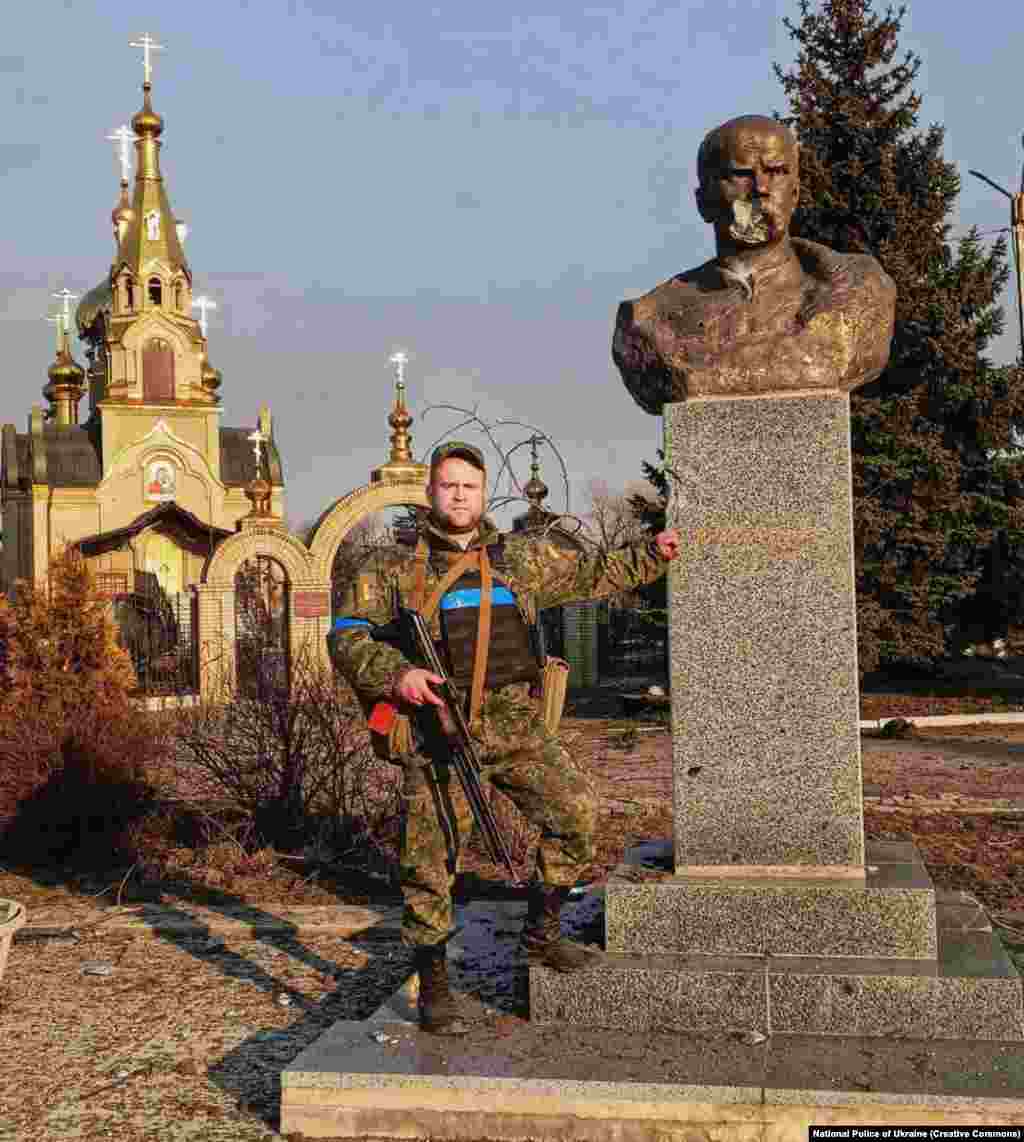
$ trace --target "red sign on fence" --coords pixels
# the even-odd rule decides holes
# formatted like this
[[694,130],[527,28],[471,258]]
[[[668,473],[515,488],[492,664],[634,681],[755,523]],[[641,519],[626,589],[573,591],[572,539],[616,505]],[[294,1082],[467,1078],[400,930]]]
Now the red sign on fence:
[[330,616],[330,600],[329,593],[325,591],[308,590],[294,592],[293,599],[293,612],[295,618],[317,618]]

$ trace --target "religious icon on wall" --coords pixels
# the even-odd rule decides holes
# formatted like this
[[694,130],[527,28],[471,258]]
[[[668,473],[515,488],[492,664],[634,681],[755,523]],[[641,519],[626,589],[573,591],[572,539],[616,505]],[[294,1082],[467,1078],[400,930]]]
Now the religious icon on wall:
[[146,501],[165,502],[173,500],[176,492],[176,471],[173,464],[166,460],[155,460],[148,464],[145,475],[145,497]]
[[147,233],[147,238],[151,240],[158,240],[160,236],[160,215],[158,211],[153,210],[146,214],[144,221],[145,221]]

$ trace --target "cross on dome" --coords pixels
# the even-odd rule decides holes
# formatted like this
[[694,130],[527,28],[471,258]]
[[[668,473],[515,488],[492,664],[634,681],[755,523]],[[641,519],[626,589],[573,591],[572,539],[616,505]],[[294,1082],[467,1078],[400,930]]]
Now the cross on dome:
[[398,350],[388,359],[395,367],[396,380],[399,387],[404,387],[404,367],[408,363],[409,359],[408,355],[402,350]]
[[71,301],[77,299],[78,295],[74,294],[65,287],[60,291],[55,293],[51,296],[61,301],[63,310],[62,315],[64,323],[66,328],[70,326],[70,305]]
[[192,304],[193,308],[198,308],[200,312],[199,324],[203,337],[207,337],[207,312],[217,308],[217,304],[210,298],[205,295],[203,295],[193,300]]
[[50,323],[54,323],[56,330],[56,345],[58,353],[62,349],[64,340],[65,318],[63,313],[56,313],[58,314],[46,316],[45,320]]
[[131,168],[131,157],[130,152],[131,144],[138,138],[127,124],[123,124],[112,133],[106,136],[107,140],[118,144],[117,149],[118,157],[121,167],[122,182],[128,182]]
[[160,50],[164,50],[163,45],[158,44],[148,33],[144,33],[142,37],[137,41],[131,41],[129,46],[143,48],[144,75],[144,83],[148,86],[151,82],[151,52]]
[[262,446],[269,438],[258,428],[246,438],[253,443],[253,449],[256,460],[256,472],[257,478],[261,475],[262,469]]

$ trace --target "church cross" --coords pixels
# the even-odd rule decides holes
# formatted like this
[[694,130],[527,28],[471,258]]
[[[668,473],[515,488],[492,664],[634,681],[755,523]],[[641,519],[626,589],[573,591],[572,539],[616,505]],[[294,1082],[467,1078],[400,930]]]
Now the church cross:
[[126,183],[129,181],[131,160],[130,155],[130,146],[138,137],[133,133],[128,125],[123,124],[112,133],[106,136],[107,140],[112,141],[118,144],[117,150],[122,173],[122,181]]
[[56,331],[56,348],[59,353],[64,346],[64,326],[65,318],[63,313],[57,313],[57,314],[45,317],[46,321],[55,325]]
[[389,362],[395,366],[396,379],[397,385],[404,390],[404,368],[409,359],[408,355],[402,350],[398,350],[389,358]]
[[66,328],[70,326],[70,302],[79,296],[72,293],[65,287],[60,291],[51,295],[62,302],[63,312],[63,320]]
[[131,41],[129,46],[135,47],[143,49],[144,69],[144,80],[145,84],[149,85],[151,81],[151,51],[163,50],[163,46],[154,41],[147,32],[137,41]]
[[253,443],[253,448],[256,461],[256,471],[257,479],[262,474],[262,445],[267,441],[268,437],[258,428],[246,438]]
[[200,311],[199,323],[203,337],[207,338],[207,312],[217,308],[216,303],[205,294],[193,300],[192,304],[193,308],[198,308]]

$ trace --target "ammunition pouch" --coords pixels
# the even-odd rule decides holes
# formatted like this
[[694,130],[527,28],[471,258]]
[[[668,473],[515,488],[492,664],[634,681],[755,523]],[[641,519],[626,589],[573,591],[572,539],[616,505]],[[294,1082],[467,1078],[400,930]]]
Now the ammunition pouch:
[[565,703],[570,667],[564,659],[548,656],[545,660],[541,675],[541,718],[548,732],[553,735],[557,734]]

